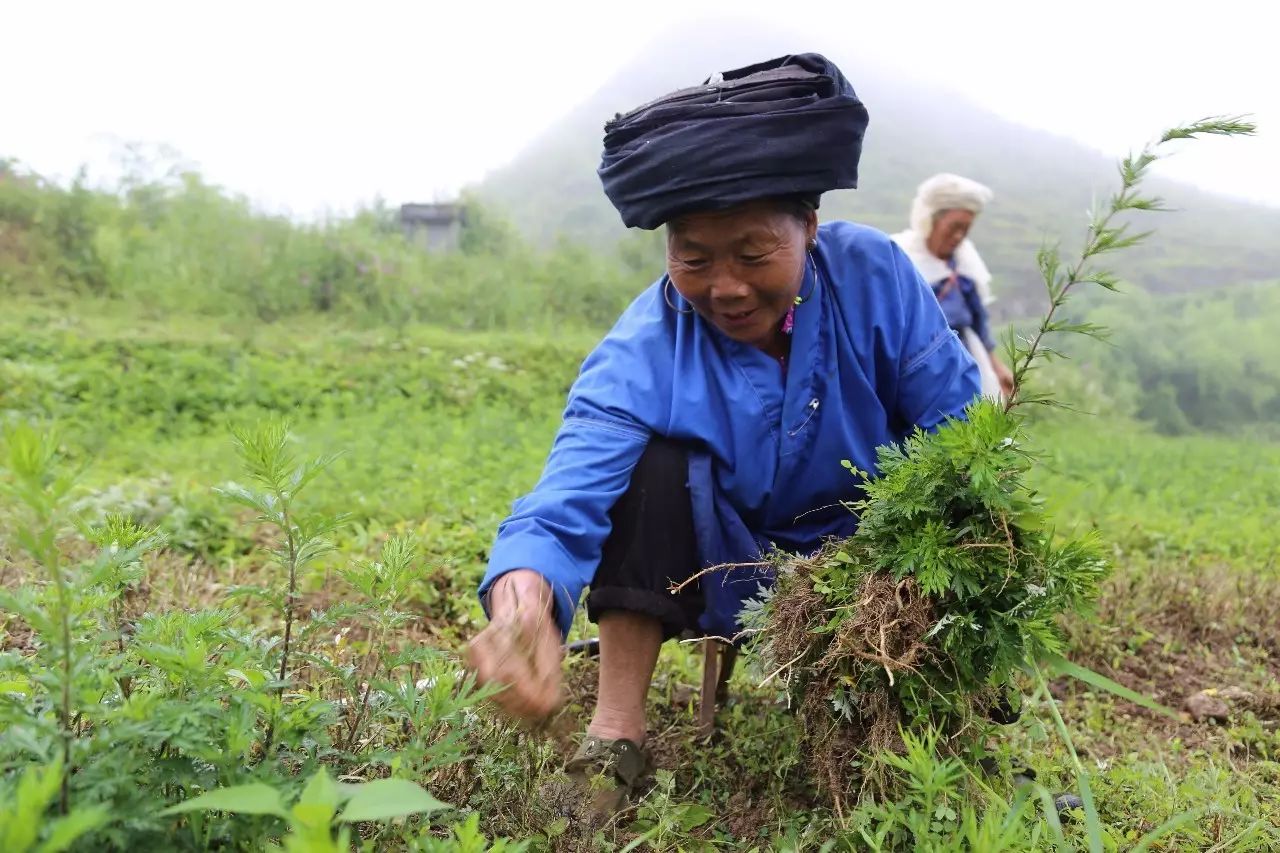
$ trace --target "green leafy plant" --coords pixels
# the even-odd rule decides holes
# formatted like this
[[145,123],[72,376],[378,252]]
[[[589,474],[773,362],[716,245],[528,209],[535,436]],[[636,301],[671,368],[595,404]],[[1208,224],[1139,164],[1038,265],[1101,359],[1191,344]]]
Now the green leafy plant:
[[1161,157],[1160,148],[1172,142],[1207,136],[1237,136],[1254,134],[1257,126],[1241,117],[1209,118],[1167,130],[1153,143],[1123,159],[1119,165],[1120,188],[1092,209],[1083,245],[1078,257],[1069,264],[1065,263],[1057,246],[1047,245],[1038,253],[1037,262],[1047,291],[1049,307],[1035,330],[1028,336],[1012,338],[1010,342],[1016,390],[1004,403],[1006,413],[1025,403],[1056,404],[1052,393],[1026,389],[1026,381],[1041,364],[1063,356],[1060,351],[1048,345],[1050,336],[1072,333],[1099,338],[1106,330],[1097,324],[1062,318],[1061,312],[1078,286],[1091,284],[1114,292],[1121,282],[1115,272],[1096,266],[1097,258],[1139,245],[1154,232],[1134,232],[1129,223],[1118,221],[1127,212],[1167,210],[1160,198],[1143,194],[1139,188],[1149,169]]
[[[289,849],[328,849],[346,838],[329,839],[307,815],[314,797],[327,796],[325,764],[366,777],[371,766],[384,766],[395,777],[433,773],[463,758],[465,715],[487,695],[459,673],[456,661],[438,650],[400,642],[395,634],[413,618],[399,608],[417,579],[418,548],[408,536],[386,539],[376,560],[356,560],[339,570],[351,586],[350,600],[304,614],[297,601],[305,576],[329,550],[328,535],[339,528],[341,518],[303,510],[297,499],[328,461],[297,464],[289,448],[292,438],[278,421],[239,431],[236,444],[253,487],[229,486],[222,490],[262,519],[278,583],[229,587],[225,607],[147,613],[151,584],[163,580],[151,574],[146,560],[164,544],[156,530],[109,511],[92,523],[76,516],[73,483],[54,432],[20,425],[6,431],[0,480],[16,540],[28,554],[0,587],[1,626],[26,638],[17,651],[0,650],[0,799],[22,829],[10,844],[57,844],[74,830],[110,847],[166,845],[192,849],[263,844],[274,835],[269,825],[244,815],[244,797],[259,793],[258,803],[274,803],[262,791],[293,791],[295,775],[311,773],[313,785],[289,814],[296,822]],[[394,777],[356,788],[339,786],[340,822],[380,822],[383,805],[429,813],[441,809],[412,783]],[[164,811],[167,801],[223,802],[231,796],[238,808],[187,819],[181,810]],[[239,626],[235,603],[267,601],[264,630]],[[325,639],[355,629],[364,634],[359,657]],[[384,822],[374,834],[383,846],[408,843],[410,836]],[[58,820],[43,815],[49,801],[33,796],[52,787]]]
[[[122,616],[116,605],[135,573],[143,555],[159,546],[162,539],[153,531],[113,515],[102,528],[89,532],[99,549],[96,556],[81,562],[70,562],[64,557],[60,540],[70,525],[68,497],[76,479],[59,461],[59,440],[55,431],[19,423],[5,433],[6,473],[0,487],[26,511],[16,530],[16,538],[43,574],[43,583],[12,589],[0,589],[0,608],[14,613],[40,638],[34,659],[19,662],[13,669],[34,713],[27,720],[39,729],[46,729],[44,714],[52,710],[60,744],[57,766],[61,775],[57,808],[64,817],[72,813],[70,774],[77,768],[76,743],[83,733],[85,711],[103,680],[115,679],[118,689],[128,692],[128,678],[119,674],[120,658],[100,668],[93,651],[114,633],[120,653],[124,651]],[[104,618],[114,610],[115,620]]]
[[164,810],[163,815],[175,815],[205,810],[216,810],[242,814],[275,816],[288,822],[289,830],[283,841],[283,849],[289,853],[346,853],[351,849],[350,824],[387,821],[412,815],[430,815],[451,808],[433,797],[419,785],[405,779],[390,778],[355,784],[336,783],[322,767],[309,780],[295,803],[287,807],[284,799],[276,789],[268,785],[255,783],[214,790]]
[[[760,643],[799,711],[805,725],[811,766],[840,809],[868,780],[862,772],[866,751],[904,749],[901,731],[936,727],[943,735],[939,748],[958,752],[978,743],[990,720],[1014,712],[1016,678],[1039,662],[1060,663],[1064,645],[1058,618],[1088,611],[1107,569],[1095,537],[1059,538],[1028,481],[1037,458],[1028,446],[1023,404],[1055,404],[1052,394],[1027,387],[1036,369],[1061,354],[1048,344],[1062,334],[1100,335],[1099,326],[1063,319],[1063,308],[1081,283],[1114,290],[1117,277],[1093,264],[1096,258],[1134,245],[1146,237],[1116,220],[1126,212],[1162,209],[1159,200],[1142,195],[1138,188],[1162,144],[1198,136],[1251,133],[1254,126],[1237,119],[1210,119],[1166,132],[1157,142],[1120,164],[1121,187],[1093,212],[1079,260],[1065,265],[1057,248],[1046,247],[1039,257],[1050,306],[1033,333],[1010,342],[1017,389],[1002,406],[983,400],[968,407],[967,417],[929,433],[918,431],[899,446],[880,449],[877,477],[857,471],[865,497],[851,507],[861,518],[857,535],[810,558],[783,561],[775,588],[758,617]],[[1077,769],[1090,826],[1090,848],[1098,849],[1097,815],[1082,767]],[[1094,686],[1119,687],[1094,675]],[[1059,665],[1059,671],[1079,675],[1082,670]]]
[[[1043,850],[1064,843],[1063,829],[1055,816],[1049,792],[1034,784],[1021,785],[1009,802],[969,776],[969,771],[958,757],[939,755],[940,731],[928,728],[919,734],[903,732],[901,752],[883,752],[878,758],[899,775],[900,783],[893,798],[861,804],[848,822],[858,845],[868,850],[977,851]],[[1048,820],[1042,824],[1034,813],[1037,800],[1045,803]]]
[[656,785],[637,809],[637,819],[629,829],[638,834],[622,849],[628,853],[647,845],[652,849],[658,850],[684,846],[691,843],[688,835],[713,819],[714,813],[704,805],[693,803],[681,803],[673,800],[674,779],[670,771],[659,770],[656,775]]
[[[297,510],[297,500],[306,487],[332,462],[334,457],[321,457],[299,464],[291,451],[288,424],[277,419],[234,432],[236,447],[246,472],[257,485],[257,489],[235,484],[224,486],[219,491],[236,502],[258,512],[258,521],[275,526],[284,537],[284,544],[272,552],[285,577],[284,590],[266,592],[265,596],[281,614],[284,630],[277,676],[282,688],[287,679],[296,612],[298,579],[301,571],[332,550],[332,544],[326,537],[344,522],[341,516],[300,515]],[[266,731],[262,752],[268,755],[273,747],[274,719]]]
[[417,546],[411,539],[403,537],[389,537],[382,547],[378,559],[373,561],[357,561],[339,573],[362,597],[365,604],[363,609],[373,633],[361,665],[346,670],[334,669],[349,693],[346,747],[351,750],[358,741],[369,710],[369,704],[376,684],[387,685],[383,680],[401,660],[400,656],[386,653],[388,636],[394,631],[403,628],[413,619],[412,615],[397,609],[406,598],[418,557]]
[[45,815],[64,786],[65,775],[60,760],[45,767],[29,767],[22,773],[9,797],[0,799],[0,848],[10,853],[59,853],[70,848],[79,838],[110,821],[110,810],[102,805],[78,807],[53,820],[46,820]]
[[507,839],[496,839],[491,843],[479,829],[479,814],[473,813],[464,821],[452,824],[449,837],[443,838],[427,834],[423,834],[410,841],[408,848],[416,853],[522,853],[532,847],[531,841],[514,841]]
[[62,741],[60,800],[59,808],[64,816],[70,811],[69,787],[66,775],[72,766],[73,716],[72,679],[77,649],[73,639],[73,594],[57,543],[63,520],[60,513],[74,478],[57,472],[54,465],[59,440],[52,431],[41,432],[26,424],[13,427],[6,437],[10,478],[6,483],[6,490],[28,509],[31,518],[30,525],[19,530],[17,539],[43,569],[53,592],[52,596],[11,597],[7,595],[2,603],[19,612],[50,640],[49,647],[58,659],[51,672],[57,673],[57,715]]

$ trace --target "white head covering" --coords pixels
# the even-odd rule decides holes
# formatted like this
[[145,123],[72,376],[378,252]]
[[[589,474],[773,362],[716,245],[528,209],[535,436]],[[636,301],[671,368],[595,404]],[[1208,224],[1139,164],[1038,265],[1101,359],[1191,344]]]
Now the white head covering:
[[934,216],[945,210],[960,209],[979,214],[994,196],[989,188],[971,179],[948,173],[941,173],[929,178],[919,185],[911,208],[910,227],[926,237],[932,232]]
[[[919,185],[911,207],[909,230],[893,235],[893,239],[904,249],[927,282],[931,284],[948,276],[950,271],[945,262],[935,257],[927,248],[927,241],[932,231],[935,216],[945,210],[960,209],[979,214],[993,198],[993,192],[987,187],[968,178],[948,173],[941,173],[929,178]],[[988,305],[995,300],[990,290],[991,275],[971,241],[967,237],[955,251],[956,272],[973,280],[983,303]]]

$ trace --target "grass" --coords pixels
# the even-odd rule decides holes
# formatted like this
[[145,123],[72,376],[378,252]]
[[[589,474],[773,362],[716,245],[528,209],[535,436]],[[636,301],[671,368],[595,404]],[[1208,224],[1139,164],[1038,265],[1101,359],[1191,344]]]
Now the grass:
[[1047,454],[1042,490],[1050,511],[1063,524],[1102,529],[1121,554],[1198,560],[1224,558],[1265,571],[1275,566],[1280,550],[1280,444],[1260,439],[1202,434],[1174,437],[1162,436],[1135,422],[1059,413],[1037,425],[1037,440]]
[[[95,681],[75,734],[71,802],[112,804],[114,819],[81,838],[83,849],[124,848],[166,839],[180,849],[254,848],[287,830],[272,818],[157,816],[161,809],[212,788],[261,780],[295,796],[319,766],[347,780],[409,775],[454,810],[397,824],[360,823],[357,833],[377,848],[422,850],[467,830],[467,813],[478,814],[478,831],[556,849],[652,849],[819,849],[827,840],[852,849],[871,849],[881,829],[890,848],[927,801],[856,805],[840,817],[816,791],[799,761],[797,721],[747,658],[711,742],[696,738],[695,705],[700,659],[691,646],[665,646],[650,700],[658,775],[637,806],[603,831],[581,835],[559,786],[558,763],[585,722],[594,688],[592,660],[569,660],[567,706],[540,731],[520,730],[494,717],[454,678],[457,650],[483,619],[473,594],[495,526],[513,499],[535,481],[557,425],[562,398],[592,337],[461,334],[420,327],[356,331],[319,319],[285,327],[138,321],[129,315],[16,302],[0,326],[0,422],[58,423],[68,464],[80,472],[73,505],[91,523],[121,512],[168,535],[168,546],[141,559],[141,579],[127,590],[137,654],[110,658],[133,683],[133,698],[93,709],[116,681]],[[1147,850],[1268,850],[1280,843],[1280,671],[1276,445],[1222,437],[1161,437],[1128,420],[1054,415],[1033,428],[1052,462],[1040,486],[1062,524],[1095,526],[1113,547],[1118,567],[1094,618],[1069,624],[1073,658],[1173,707],[1201,688],[1241,688],[1226,723],[1172,721],[1078,685],[1050,684],[1081,759],[1091,772],[1105,849],[1129,849],[1162,824],[1172,828]],[[213,493],[214,485],[245,481],[228,430],[274,415],[292,418],[297,457],[342,453],[300,501],[307,513],[350,516],[330,538],[336,547],[299,576],[299,632],[306,664],[294,669],[286,692],[239,681],[279,664],[270,592],[280,584],[267,552],[280,533]],[[916,847],[964,835],[967,807],[979,829],[1011,821],[1050,845],[1054,829],[1037,816],[1037,801],[1020,802],[1006,772],[989,778],[965,772],[930,798]],[[1066,785],[1072,766],[1041,695],[987,749],[1005,771],[1028,763],[1050,792]],[[418,551],[396,602],[376,607],[342,578],[354,566],[379,564],[390,536],[416,539]],[[44,729],[30,699],[2,704],[11,735],[0,750],[0,804],[13,792],[17,774],[38,759]],[[347,746],[347,702],[358,701],[380,660],[403,678],[435,685],[408,690],[409,709],[374,694],[365,734]],[[30,588],[37,568],[18,549],[19,505],[0,501],[0,587]],[[10,690],[38,649],[24,620],[0,616],[0,661]],[[92,553],[82,535],[64,527],[58,541],[72,560]],[[1068,823],[1062,847],[1087,849],[1087,827]],[[371,617],[392,619],[391,642],[379,648]],[[270,719],[278,742],[264,761],[260,733]],[[97,741],[105,732],[137,749]],[[136,783],[118,788],[106,777],[123,775]],[[439,723],[410,733],[415,720]]]

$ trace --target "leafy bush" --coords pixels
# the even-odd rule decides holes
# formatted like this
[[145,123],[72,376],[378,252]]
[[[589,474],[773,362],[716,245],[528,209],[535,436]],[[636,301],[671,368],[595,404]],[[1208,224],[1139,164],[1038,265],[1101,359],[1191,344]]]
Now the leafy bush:
[[[1151,146],[1120,164],[1121,187],[1093,216],[1079,261],[1065,266],[1056,249],[1042,250],[1040,262],[1049,298],[1049,310],[1031,335],[1011,343],[1017,391],[1001,405],[984,400],[969,406],[966,419],[950,422],[931,434],[919,431],[901,446],[880,450],[878,479],[862,473],[865,498],[852,507],[861,517],[855,536],[812,557],[783,562],[777,584],[756,616],[761,647],[786,683],[805,725],[810,766],[841,809],[865,783],[858,758],[867,752],[902,749],[902,731],[935,728],[946,735],[948,749],[964,752],[982,742],[987,715],[1008,715],[1007,692],[1020,672],[1057,659],[1065,647],[1058,618],[1088,611],[1106,569],[1096,542],[1089,538],[1059,539],[1040,513],[1027,477],[1035,458],[1026,453],[1021,404],[1054,404],[1052,395],[1026,385],[1045,360],[1059,355],[1047,343],[1063,333],[1099,335],[1098,326],[1064,319],[1063,306],[1082,282],[1114,290],[1117,277],[1092,265],[1096,257],[1132,246],[1144,237],[1115,222],[1126,211],[1160,209],[1158,200],[1141,196],[1137,187],[1157,155]],[[1167,132],[1157,144],[1200,135],[1250,133],[1253,127],[1233,120],[1209,120]],[[1136,699],[1131,692],[1065,663],[1058,667]],[[1097,825],[1086,772],[1075,762],[1091,824]]]
[[1271,429],[1280,419],[1280,355],[1274,330],[1280,319],[1280,289],[1271,284],[1226,288],[1210,293],[1160,297],[1135,292],[1089,310],[1086,318],[1109,328],[1112,347],[1102,353],[1087,353],[1074,346],[1075,370],[1109,389],[1111,400],[1131,399],[1134,413],[1165,435],[1184,435],[1199,431],[1247,433]]
[[[283,828],[253,815],[284,817],[292,828],[283,841],[288,850],[347,850],[348,829],[330,836],[330,821],[356,825],[380,847],[397,847],[432,833],[431,822],[389,825],[387,818],[449,810],[412,782],[461,760],[464,719],[488,693],[476,691],[448,656],[391,637],[412,618],[398,609],[418,560],[416,545],[404,539],[386,539],[378,559],[349,566],[341,573],[355,593],[346,601],[297,620],[299,573],[328,549],[325,537],[341,520],[302,513],[297,500],[324,466],[293,461],[288,432],[277,422],[238,434],[241,456],[256,487],[228,486],[232,499],[253,507],[267,524],[280,575],[275,581],[226,589],[222,607],[145,613],[148,590],[144,559],[162,543],[156,533],[118,515],[87,531],[94,550],[80,557],[65,537],[74,519],[68,499],[73,481],[60,461],[55,434],[19,424],[6,433],[2,486],[20,508],[15,537],[45,579],[0,589],[6,629],[28,632],[22,649],[0,654],[0,727],[7,733],[0,750],[0,824],[14,849],[62,849],[80,835],[112,848],[209,849],[228,845],[259,847]],[[259,630],[238,624],[234,601],[266,603],[273,616]],[[310,773],[297,805],[287,811],[281,803],[298,789],[297,776]],[[355,630],[368,638],[357,645],[334,645],[332,638]],[[193,817],[196,809],[218,809],[229,814]],[[344,786],[328,781],[329,766],[341,773]]]
[[419,321],[454,329],[554,329],[564,325],[598,328],[608,325],[654,274],[653,268],[636,275],[611,259],[564,241],[550,251],[532,250],[499,215],[469,198],[459,251],[429,254],[404,240],[391,214],[379,206],[347,219],[307,225],[255,211],[245,199],[231,196],[178,165],[165,170],[152,163],[140,165],[111,191],[92,191],[80,180],[65,190],[7,163],[0,172],[0,293],[50,296],[84,294],[117,300],[152,318],[193,313],[209,317],[237,317],[269,322],[311,314],[340,314],[363,322],[399,326]]

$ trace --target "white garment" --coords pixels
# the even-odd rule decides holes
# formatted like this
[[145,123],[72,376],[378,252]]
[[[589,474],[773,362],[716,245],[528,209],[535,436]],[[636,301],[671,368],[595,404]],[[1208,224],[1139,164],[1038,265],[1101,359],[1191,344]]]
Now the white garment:
[[995,372],[991,356],[981,339],[971,327],[967,327],[962,330],[961,335],[963,342],[977,364],[979,370],[981,383],[981,394],[998,403],[1003,401],[1003,395],[999,379]]
[[[950,269],[945,261],[936,257],[928,249],[926,243],[927,235],[922,236],[918,231],[911,229],[895,234],[891,237],[905,252],[927,283],[931,285],[949,277]],[[984,305],[991,305],[996,300],[990,288],[992,276],[972,242],[967,237],[955,251],[956,270],[958,274],[967,277],[973,281],[977,292]]]

